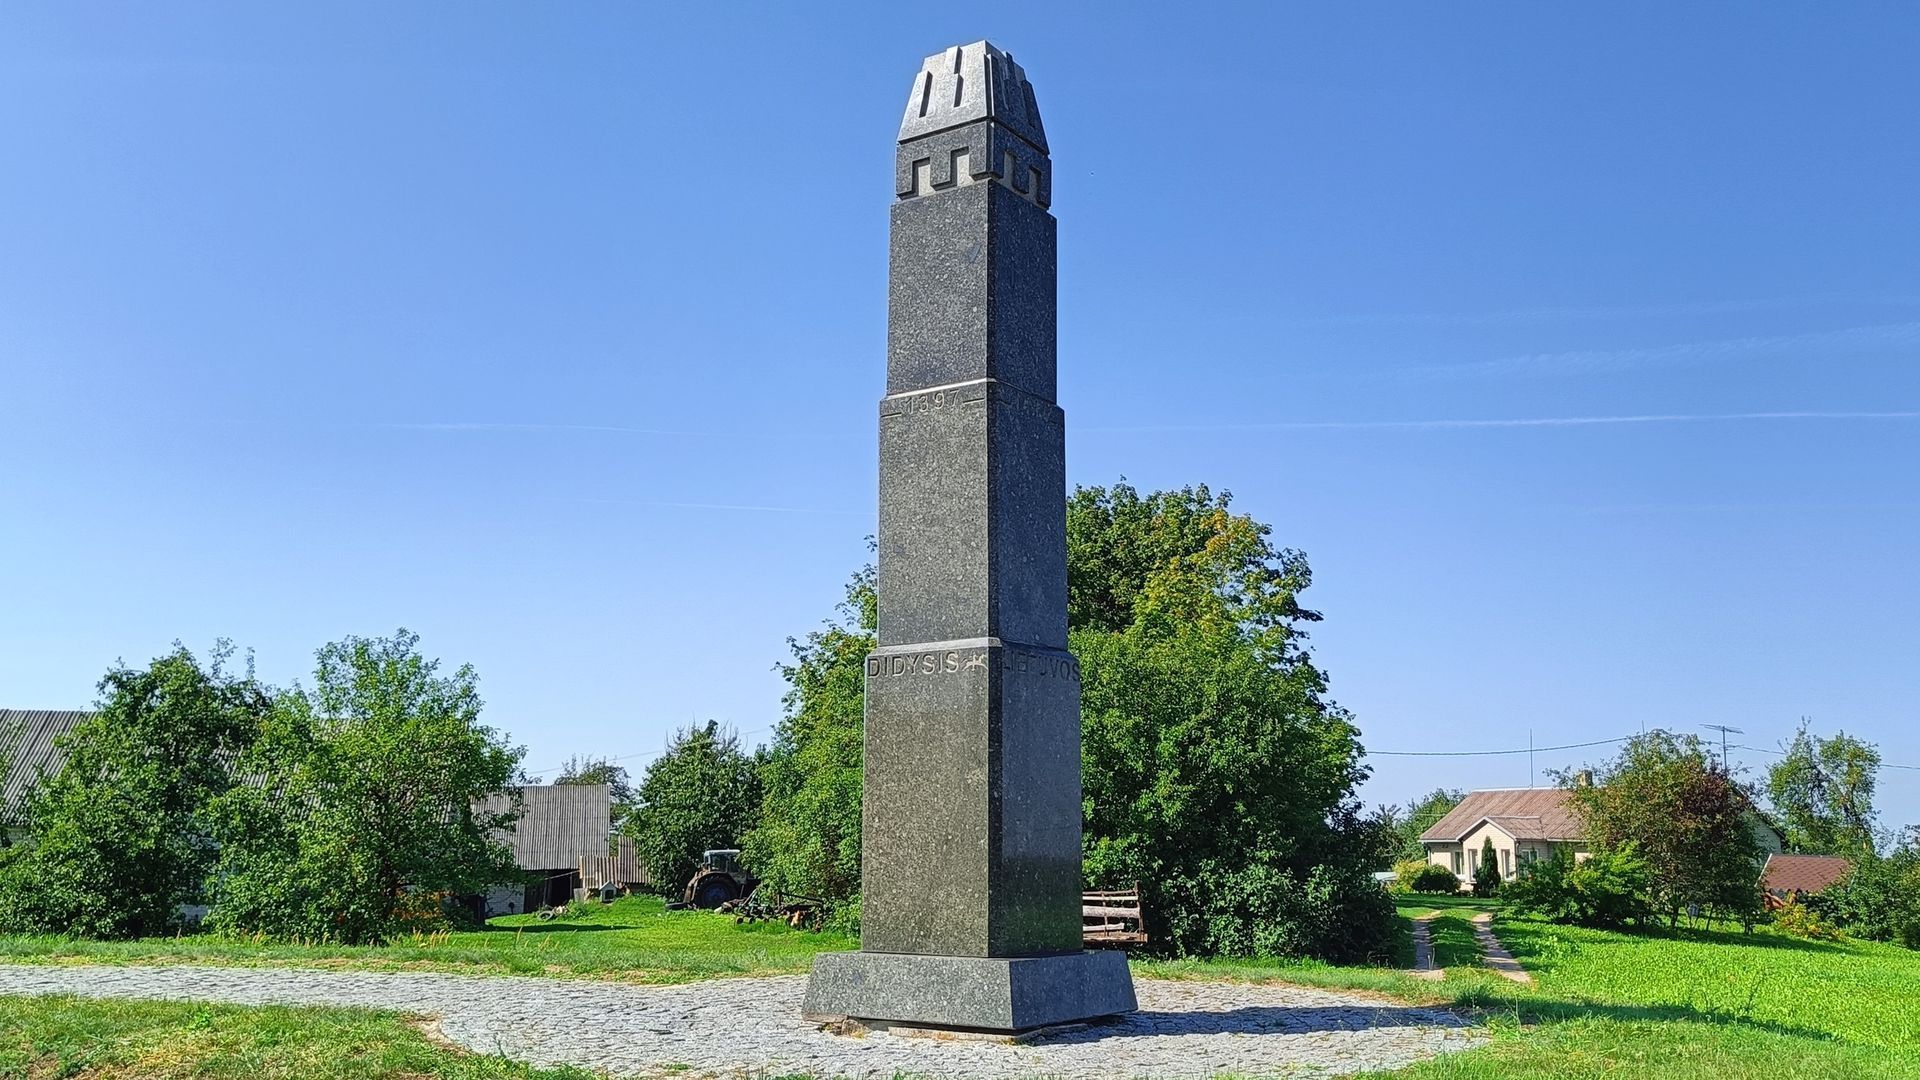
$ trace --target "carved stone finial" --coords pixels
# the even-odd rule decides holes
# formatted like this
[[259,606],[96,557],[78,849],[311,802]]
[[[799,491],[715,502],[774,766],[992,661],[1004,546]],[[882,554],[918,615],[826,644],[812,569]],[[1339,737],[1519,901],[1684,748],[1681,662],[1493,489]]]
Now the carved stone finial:
[[950,48],[927,58],[913,85],[898,138],[902,143],[978,120],[993,120],[1023,139],[1043,154],[1049,151],[1030,81],[1012,57],[985,40]]
[[1051,205],[1051,168],[1047,144],[1030,82],[1011,56],[985,41],[950,48],[926,59],[914,82],[899,135],[896,157],[896,195],[904,200],[985,181],[998,181],[1044,209]]

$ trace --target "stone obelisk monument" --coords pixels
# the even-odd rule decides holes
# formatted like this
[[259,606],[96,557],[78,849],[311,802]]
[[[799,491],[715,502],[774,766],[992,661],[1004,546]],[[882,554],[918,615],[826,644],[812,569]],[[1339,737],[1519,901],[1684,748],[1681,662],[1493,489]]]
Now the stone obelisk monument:
[[862,949],[818,957],[808,988],[805,1013],[886,1023],[1011,1032],[1131,1011],[1136,1002],[1123,954],[1082,949],[1079,670],[1067,647],[1063,415],[1056,398],[1056,223],[1051,213],[1049,150],[1030,83],[1012,57],[984,41],[930,56],[914,81],[898,139],[891,224],[887,392],[880,405],[880,495],[877,650],[867,659],[864,752]]

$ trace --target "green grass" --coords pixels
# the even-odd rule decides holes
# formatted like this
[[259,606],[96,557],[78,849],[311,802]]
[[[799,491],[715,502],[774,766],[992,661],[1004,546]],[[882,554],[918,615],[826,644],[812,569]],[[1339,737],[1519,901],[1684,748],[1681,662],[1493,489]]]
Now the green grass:
[[235,966],[291,966],[377,970],[437,970],[470,973],[598,978],[637,983],[673,983],[718,976],[805,971],[816,952],[855,948],[857,943],[842,934],[798,932],[778,923],[735,924],[731,917],[705,912],[667,912],[660,898],[629,897],[608,905],[586,904],[584,914],[542,923],[530,915],[495,918],[482,930],[422,935],[375,947],[280,943],[200,935],[100,943],[53,937],[0,937],[0,962],[140,964],[202,963]]
[[538,1069],[501,1058],[474,1055],[433,1043],[414,1023],[396,1014],[353,1009],[225,1006],[178,1002],[105,1001],[60,997],[0,997],[0,1076],[38,1079],[129,1080],[415,1080],[433,1076],[449,1080],[593,1080],[594,1075],[577,1069]]
[[1390,1075],[1397,1080],[1756,1080],[1790,1077],[1820,1080],[1920,1080],[1920,952],[1870,943],[1814,944],[1763,931],[1752,936],[1722,931],[1643,935],[1586,930],[1511,919],[1498,920],[1495,933],[1539,980],[1534,988],[1516,985],[1474,966],[1479,949],[1450,956],[1449,936],[1471,934],[1464,916],[1488,906],[1485,901],[1452,905],[1432,923],[1438,962],[1449,967],[1443,982],[1421,982],[1392,969],[1340,967],[1280,961],[1192,961],[1135,963],[1136,973],[1164,977],[1272,981],[1378,993],[1406,1001],[1462,1007],[1487,1020],[1494,1041],[1480,1049],[1442,1057]]
[[1404,918],[1413,918],[1437,914],[1455,914],[1467,918],[1479,913],[1496,913],[1501,909],[1498,900],[1477,898],[1469,894],[1434,895],[1406,893],[1394,893],[1393,898],[1397,912]]
[[1484,960],[1484,951],[1479,942],[1469,919],[1453,914],[1435,916],[1429,923],[1429,933],[1434,955],[1434,965],[1442,969],[1478,965]]

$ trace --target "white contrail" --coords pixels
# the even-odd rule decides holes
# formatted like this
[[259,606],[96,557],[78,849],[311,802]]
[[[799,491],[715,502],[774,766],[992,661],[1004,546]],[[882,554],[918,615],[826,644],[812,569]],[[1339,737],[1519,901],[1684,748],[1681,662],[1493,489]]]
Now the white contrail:
[[861,514],[866,511],[831,508],[767,505],[687,502],[578,497],[555,497],[555,501],[608,505],[640,506],[657,508],[674,509],[837,515]]
[[719,432],[604,425],[486,422],[396,422],[392,423],[370,423],[362,426],[391,430],[433,431],[456,432],[469,431],[478,432],[595,432],[650,435],[707,437],[726,434]]
[[1813,296],[1688,302],[1660,305],[1609,307],[1562,307],[1483,312],[1393,312],[1284,316],[1274,321],[1293,326],[1331,325],[1418,324],[1499,325],[1587,319],[1636,318],[1727,313],[1846,304],[1909,306],[1920,304],[1920,297],[1854,295],[1850,296]]
[[1376,430],[1380,429],[1425,430],[1501,428],[1576,427],[1581,426],[1799,420],[1920,420],[1920,410],[1904,411],[1785,411],[1709,414],[1646,414],[1521,418],[1387,420],[1371,421],[1283,421],[1259,423],[1129,426],[1076,426],[1073,431],[1112,433],[1284,430]]
[[1614,370],[1663,364],[1692,363],[1793,350],[1896,346],[1920,343],[1920,323],[1910,322],[1849,328],[1805,334],[1740,338],[1616,350],[1589,350],[1523,355],[1483,361],[1402,369],[1396,374],[1415,381],[1523,374],[1564,374]]

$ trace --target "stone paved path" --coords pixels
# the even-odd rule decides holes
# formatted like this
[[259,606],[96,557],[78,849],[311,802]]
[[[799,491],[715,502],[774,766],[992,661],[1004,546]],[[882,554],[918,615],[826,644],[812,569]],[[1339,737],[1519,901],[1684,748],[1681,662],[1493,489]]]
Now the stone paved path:
[[1534,982],[1533,978],[1491,932],[1492,914],[1481,913],[1474,916],[1472,922],[1477,940],[1484,951],[1484,965],[1514,982],[1530,985]]
[[1040,1076],[1090,1080],[1135,1077],[1200,1078],[1223,1072],[1249,1076],[1316,1076],[1395,1067],[1484,1042],[1484,1032],[1450,1011],[1380,1003],[1355,995],[1307,988],[1137,979],[1140,1013],[1024,1046],[871,1033],[860,1037],[829,1034],[797,1017],[805,976],[723,979],[672,987],[639,987],[590,982],[442,974],[197,967],[57,967],[0,964],[0,994],[46,994],[369,1007],[437,1016],[443,1036],[463,1047],[542,1065],[573,1064],[629,1077],[747,1076],[787,1073],[869,1078],[909,1075],[1003,1079]]

